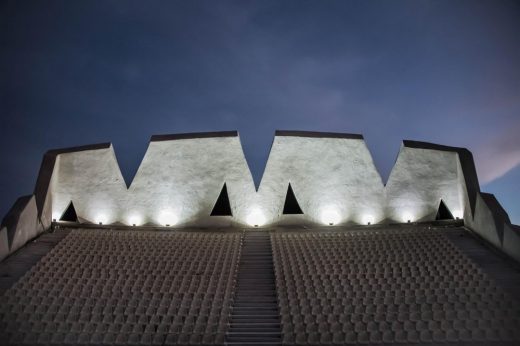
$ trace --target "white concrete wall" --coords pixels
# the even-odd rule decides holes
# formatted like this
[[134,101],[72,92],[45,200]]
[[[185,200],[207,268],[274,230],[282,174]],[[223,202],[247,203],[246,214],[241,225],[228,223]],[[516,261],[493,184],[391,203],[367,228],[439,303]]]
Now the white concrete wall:
[[459,159],[457,152],[407,147],[402,144],[398,157],[389,177],[386,187],[387,205],[386,214],[387,218],[401,222],[424,220],[434,220],[441,198],[454,216],[462,218],[465,205],[463,196],[461,195],[458,165]]
[[[238,136],[225,136],[227,137],[177,139],[151,142],[128,192],[125,211],[121,211],[116,218],[127,224],[169,224],[205,226],[228,226],[234,224],[245,223],[249,206],[255,196],[255,188]],[[234,217],[216,216],[210,217],[211,212],[225,182]]]
[[[275,137],[258,192],[259,207],[265,214],[267,223],[286,224],[303,223],[327,224],[331,222],[337,224],[353,222],[358,223],[374,222],[384,219],[384,188],[382,180],[374,164],[368,148],[362,138],[354,138],[328,137],[322,138],[287,135],[280,135]],[[290,183],[304,215],[300,216],[284,216],[282,212],[287,190]]]
[[[457,153],[452,151],[402,147],[386,187],[383,183],[362,136],[349,135],[284,132],[277,132],[261,182],[257,193],[237,135],[230,134],[211,137],[174,136],[151,141],[144,158],[132,183],[127,190],[116,161],[112,146],[58,154],[50,185],[53,218],[58,219],[72,199],[79,217],[91,222],[134,224],[176,224],[180,226],[223,226],[253,224],[265,225],[286,224],[321,224],[374,223],[386,220],[402,222],[434,219],[441,198],[452,212],[461,217],[464,206]],[[209,217],[211,211],[224,183],[226,183],[234,217]],[[289,182],[305,215],[281,215]]]
[[[38,211],[34,195],[20,197],[17,201],[16,201],[2,222],[2,230],[0,234],[0,240],[2,243],[0,246],[0,257],[5,256],[5,249],[8,248],[8,253],[12,253],[24,245],[30,240],[34,238],[43,231],[43,228],[39,222],[38,215]],[[4,229],[5,231],[5,244],[4,241]]]
[[58,219],[72,200],[78,216],[86,220],[97,223],[101,221],[105,224],[120,221],[119,216],[127,201],[127,188],[119,168],[112,145],[107,148],[63,153],[57,156],[49,194],[52,194],[52,219]]
[[[511,254],[520,252],[518,230],[512,226],[503,228],[503,241],[498,239],[497,212],[481,196],[471,154],[463,149],[439,146],[427,143],[404,141],[385,187],[363,138],[357,135],[279,131],[275,137],[260,185],[257,192],[236,132],[163,136],[154,136],[132,183],[127,187],[121,174],[112,146],[105,144],[51,151],[45,155],[34,195],[16,213],[16,221],[6,228],[7,237],[14,234],[13,242],[9,246],[10,253],[49,226],[51,218],[58,219],[72,200],[81,221],[109,224],[116,223],[209,227],[259,225],[335,224],[420,221],[434,220],[441,198],[455,216],[464,217],[467,225],[494,245]],[[224,183],[226,183],[233,217],[209,216]],[[290,183],[304,215],[281,215],[289,182]],[[0,243],[0,259],[3,253]]]

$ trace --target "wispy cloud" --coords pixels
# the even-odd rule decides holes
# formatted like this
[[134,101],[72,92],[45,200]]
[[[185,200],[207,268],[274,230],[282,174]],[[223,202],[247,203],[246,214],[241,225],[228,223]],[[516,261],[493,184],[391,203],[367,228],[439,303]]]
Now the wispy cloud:
[[487,184],[501,177],[520,164],[520,122],[518,122],[500,134],[495,136],[489,140],[483,142],[481,146],[477,148],[474,152],[478,174],[482,184]]

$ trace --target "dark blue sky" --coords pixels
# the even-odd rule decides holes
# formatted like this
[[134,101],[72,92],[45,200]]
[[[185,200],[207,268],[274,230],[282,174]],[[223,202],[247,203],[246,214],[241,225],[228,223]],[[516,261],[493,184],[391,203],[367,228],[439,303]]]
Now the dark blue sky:
[[152,134],[228,130],[239,130],[246,155],[256,181],[260,179],[275,129],[284,129],[360,133],[364,135],[385,181],[404,138],[469,148],[474,154],[483,190],[497,195],[515,223],[520,222],[520,2],[510,1],[171,1],[104,1],[0,1],[0,214],[4,215],[18,196],[32,192],[43,153],[48,149],[111,141],[126,180],[132,179]]

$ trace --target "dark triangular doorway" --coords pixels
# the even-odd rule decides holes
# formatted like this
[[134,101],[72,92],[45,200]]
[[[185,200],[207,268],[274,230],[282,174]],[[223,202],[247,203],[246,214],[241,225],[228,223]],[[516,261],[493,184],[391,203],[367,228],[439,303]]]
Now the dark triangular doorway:
[[289,183],[287,191],[283,210],[283,214],[303,214],[303,211],[302,211],[296,198],[290,183]]
[[69,205],[65,211],[62,215],[60,219],[60,221],[77,222],[78,222],[78,218],[73,204],[72,201],[71,201]]
[[454,218],[452,214],[443,201],[441,200],[439,204],[438,211],[437,210],[436,220],[453,220]]
[[224,183],[223,187],[210,215],[213,216],[232,216],[232,212],[228,195],[227,190],[226,183]]

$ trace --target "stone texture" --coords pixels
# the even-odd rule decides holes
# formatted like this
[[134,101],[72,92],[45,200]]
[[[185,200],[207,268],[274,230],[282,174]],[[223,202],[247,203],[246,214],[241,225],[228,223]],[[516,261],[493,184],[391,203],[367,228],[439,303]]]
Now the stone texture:
[[38,220],[38,215],[36,203],[34,195],[19,197],[2,222],[2,226],[6,228],[9,251],[11,253],[23,246],[26,242],[35,237],[43,230],[40,226]]
[[[175,225],[183,227],[242,227],[246,225],[277,225],[356,224],[434,220],[441,198],[455,216],[464,218],[466,225],[487,240],[510,254],[515,251],[516,232],[511,232],[509,218],[494,197],[480,192],[471,153],[464,149],[404,140],[396,162],[385,187],[362,136],[332,133],[277,131],[260,185],[257,192],[245,158],[237,132],[225,132],[153,136],[142,162],[131,184],[128,188],[121,174],[112,145],[108,143],[48,151],[44,157],[35,190],[36,219],[33,214],[33,203],[25,200],[16,203],[32,205],[26,210],[17,206],[9,216],[19,224],[20,236],[15,225],[7,227],[8,239],[16,239],[15,248],[48,227],[53,219],[58,219],[70,202],[73,201],[80,220],[93,223],[137,225]],[[227,187],[233,216],[209,216],[224,183]],[[287,188],[290,183],[304,215],[283,215],[283,205]]]
[[[453,151],[402,146],[386,188],[374,164],[368,148],[361,136],[277,131],[260,185],[256,192],[237,134],[227,132],[223,134],[163,136],[153,138],[133,181],[127,190],[117,164],[112,146],[84,147],[78,152],[67,151],[58,154],[52,176],[47,180],[51,188],[38,188],[52,195],[46,198],[52,205],[53,218],[58,218],[72,199],[80,217],[91,222],[135,224],[161,224],[161,214],[172,214],[181,226],[228,226],[250,224],[311,224],[374,223],[387,219],[400,222],[409,217],[412,221],[434,219],[439,201],[443,199],[452,212],[462,213],[464,206],[457,152]],[[233,217],[209,217],[223,183],[227,184]],[[282,212],[287,187],[290,182],[304,215],[284,216]],[[256,222],[249,221],[256,212]]]

